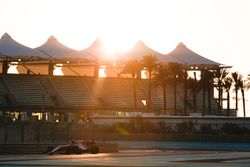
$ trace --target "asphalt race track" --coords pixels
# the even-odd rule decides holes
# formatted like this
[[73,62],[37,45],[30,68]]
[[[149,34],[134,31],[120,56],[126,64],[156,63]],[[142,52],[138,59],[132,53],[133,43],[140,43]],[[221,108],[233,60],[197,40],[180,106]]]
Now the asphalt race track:
[[[125,149],[125,145],[123,142],[122,148],[118,153],[106,153],[92,154],[70,155],[61,155],[57,154],[53,155],[42,154],[24,155],[0,155],[0,166],[9,166],[13,167],[24,166],[42,166],[40,167],[52,166],[63,167],[61,166],[86,167],[90,166],[99,167],[103,166],[110,167],[117,167],[148,166],[166,166],[189,167],[197,166],[210,167],[218,167],[225,166],[234,167],[250,166],[250,151],[247,149],[235,149],[233,146],[232,149],[224,150],[220,149],[216,150],[215,148],[211,149],[190,149],[186,148],[182,150],[183,149],[164,148],[160,149],[156,148],[148,147],[150,145],[142,142],[138,142],[139,148],[133,147]],[[204,143],[209,147],[209,144]],[[125,143],[130,145],[132,143]],[[232,146],[235,144],[231,144]]]

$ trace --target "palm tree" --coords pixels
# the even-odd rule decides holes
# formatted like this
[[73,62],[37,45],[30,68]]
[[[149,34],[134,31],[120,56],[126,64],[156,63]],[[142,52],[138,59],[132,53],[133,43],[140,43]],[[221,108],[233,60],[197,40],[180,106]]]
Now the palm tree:
[[230,116],[230,90],[232,85],[232,81],[234,81],[229,77],[227,77],[224,79],[223,86],[224,87],[227,94],[227,115]]
[[147,55],[143,57],[142,63],[144,67],[145,67],[149,74],[149,78],[148,79],[149,83],[148,88],[148,95],[147,108],[150,113],[151,110],[151,104],[152,106],[151,102],[152,104],[151,97],[151,87],[152,73],[155,68],[157,64],[157,60],[155,56],[151,55]]
[[211,94],[213,83],[213,73],[208,69],[205,68],[201,70],[201,82],[203,86],[202,85],[203,91],[203,103],[202,114],[204,115],[206,114],[205,110],[206,110],[205,102],[206,97],[206,93],[207,93],[208,103],[208,113],[211,113]]
[[[246,117],[246,113],[245,104],[245,88],[246,88],[243,80],[242,85],[242,87],[240,84],[240,88],[242,96],[243,107],[243,111],[244,117]],[[248,87],[247,89],[249,89]]]
[[240,84],[243,84],[241,82],[242,78],[240,78],[240,74],[238,72],[235,72],[231,73],[232,78],[234,82],[235,94],[236,98],[235,101],[235,105],[237,111],[238,109],[238,91],[240,88],[239,89]]
[[221,111],[222,107],[222,103],[223,99],[222,100],[223,92],[223,81],[227,76],[229,72],[226,70],[228,69],[222,68],[219,67],[214,74],[216,87],[218,91],[218,111]]
[[211,101],[211,93],[213,97],[214,93],[214,89],[213,91],[214,85],[214,75],[213,71],[209,71],[208,69],[207,74],[207,80],[208,94],[207,93],[208,101],[208,113],[211,114],[211,104],[212,106]]
[[206,114],[205,111],[206,106],[205,105],[205,100],[207,88],[207,82],[208,78],[207,75],[207,71],[205,68],[201,70],[201,79],[203,91],[203,97],[202,101],[203,99],[202,106],[202,115],[204,116]]
[[169,80],[170,71],[168,66],[166,64],[165,66],[160,64],[159,64],[155,70],[156,72],[154,74],[154,85],[158,86],[158,85],[162,87],[163,97],[163,103],[164,101],[163,105],[164,113],[162,114],[166,114],[166,103],[167,105],[166,96],[166,87]]
[[177,109],[177,86],[178,82],[176,81],[178,81],[182,82],[184,78],[183,79],[184,74],[183,67],[180,65],[182,64],[172,63],[167,64],[169,65],[169,69],[173,79],[173,83],[172,81],[174,88],[174,110],[175,116],[177,112],[176,113]]
[[188,115],[187,110],[187,99],[188,85],[188,71],[186,66],[184,69],[183,75],[184,85],[183,84],[184,88],[184,115],[187,116]]
[[141,70],[141,66],[140,63],[136,60],[130,60],[125,64],[125,68],[124,66],[122,73],[130,73],[132,77],[133,81],[133,90],[134,104],[134,108],[137,108],[137,100],[136,85],[136,78],[138,78],[138,72],[139,74]]
[[193,96],[193,112],[196,112],[197,110],[197,104],[196,95],[200,90],[200,81],[197,81],[196,72],[194,72],[194,78],[189,78],[187,81],[187,87],[191,89],[191,92]]
[[249,83],[250,79],[250,75],[249,74],[246,82],[245,80],[244,82],[243,77],[241,74],[239,77],[240,82],[239,87],[240,91],[241,90],[243,106],[243,111],[244,117],[246,116],[245,101],[245,90],[246,90],[250,89],[250,81]]

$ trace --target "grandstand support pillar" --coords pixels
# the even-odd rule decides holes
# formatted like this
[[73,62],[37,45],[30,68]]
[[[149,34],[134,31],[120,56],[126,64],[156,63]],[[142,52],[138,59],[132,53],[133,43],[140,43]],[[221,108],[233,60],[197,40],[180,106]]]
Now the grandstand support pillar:
[[25,121],[28,120],[27,116],[27,112],[21,112],[21,120]]
[[187,85],[188,73],[187,67],[185,67],[184,82],[184,115],[187,116],[188,115],[187,110],[187,97],[188,89]]
[[69,115],[67,111],[66,112],[65,111],[63,115],[64,117],[64,122],[69,122]]
[[39,143],[40,143],[41,131],[41,122],[38,122],[36,129],[36,142]]
[[3,75],[7,74],[9,66],[8,59],[9,58],[5,57],[2,64],[2,73]]
[[141,70],[138,70],[136,74],[136,79],[141,79]]
[[21,125],[21,143],[22,143],[26,142],[24,141],[25,139],[25,134],[24,136],[25,130],[25,122],[22,122]]
[[99,71],[100,65],[98,64],[96,64],[94,68],[94,78],[98,78],[99,76]]
[[27,111],[27,116],[28,120],[32,120],[32,112],[31,111]]
[[52,121],[51,116],[51,112],[47,112],[45,113],[46,115],[46,121]]
[[48,74],[49,76],[53,76],[54,67],[54,63],[53,63],[50,61],[48,65]]
[[75,119],[75,114],[71,112],[68,112],[68,122],[73,122]]
[[7,125],[8,127],[8,123],[5,123],[4,126],[4,143],[7,143],[8,139],[8,132],[7,127],[8,129]]

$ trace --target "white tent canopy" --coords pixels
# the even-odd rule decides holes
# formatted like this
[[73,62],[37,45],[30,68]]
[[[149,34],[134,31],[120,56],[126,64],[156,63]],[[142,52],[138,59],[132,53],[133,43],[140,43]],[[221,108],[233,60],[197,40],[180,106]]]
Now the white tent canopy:
[[11,37],[8,33],[6,33],[1,37],[0,42],[0,56],[9,57],[9,58],[14,57],[41,57],[43,58],[47,56],[45,55],[39,51],[25,46],[17,42],[13,39]]
[[206,65],[210,66],[219,65],[221,64],[214,61],[208,59],[194,52],[188,48],[182,43],[179,43],[175,49],[171,52],[167,54],[167,55],[177,59],[183,62],[184,64],[189,65]]
[[77,59],[79,58],[86,59],[88,58],[87,54],[86,56],[81,53],[81,52],[70,48],[64,45],[57,40],[54,36],[50,36],[47,41],[42,45],[36,48],[37,49],[45,54],[51,58],[60,59],[68,59],[66,58],[73,59]]
[[182,62],[168,55],[165,55],[153,50],[154,49],[149,48],[144,42],[140,41],[138,41],[134,47],[124,54],[124,59],[131,59],[142,60],[144,56],[148,55],[152,55],[156,57],[160,62],[167,62],[182,63]]
[[105,47],[103,43],[100,39],[97,38],[89,47],[81,51],[83,53],[85,53],[91,56],[88,58],[91,60],[115,60],[117,55],[115,53],[109,52],[105,49]]

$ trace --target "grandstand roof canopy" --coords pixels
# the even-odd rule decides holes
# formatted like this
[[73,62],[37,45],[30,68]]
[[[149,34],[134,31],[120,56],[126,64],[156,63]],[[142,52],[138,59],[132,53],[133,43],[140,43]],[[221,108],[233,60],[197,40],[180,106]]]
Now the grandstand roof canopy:
[[145,55],[152,55],[156,57],[160,62],[167,62],[182,63],[182,62],[178,60],[171,56],[162,54],[148,47],[144,42],[140,41],[138,41],[134,47],[124,54],[124,59],[131,59],[142,60]]
[[184,64],[189,65],[208,65],[212,66],[217,65],[215,66],[220,65],[220,63],[213,61],[202,56],[194,52],[188,48],[182,43],[179,43],[175,49],[171,52],[167,54],[167,55],[177,59],[183,62]]
[[37,49],[47,55],[48,57],[58,59],[68,59],[84,59],[88,60],[88,57],[90,57],[86,54],[81,53],[81,52],[70,48],[64,45],[57,40],[54,36],[50,36],[46,42],[42,45],[36,48]]
[[39,51],[28,47],[21,44],[17,42],[13,39],[11,37],[8,33],[4,33],[0,40],[0,56],[3,56],[11,58],[12,57],[16,58],[19,57],[38,57],[43,58],[47,57],[47,56],[43,54],[43,53]]
[[90,55],[89,59],[92,60],[102,60],[100,61],[105,60],[103,61],[108,60],[114,60],[116,59],[115,55],[116,57],[115,53],[109,52],[105,49],[103,42],[99,39],[97,38],[88,48],[84,49],[81,51],[82,53]]

